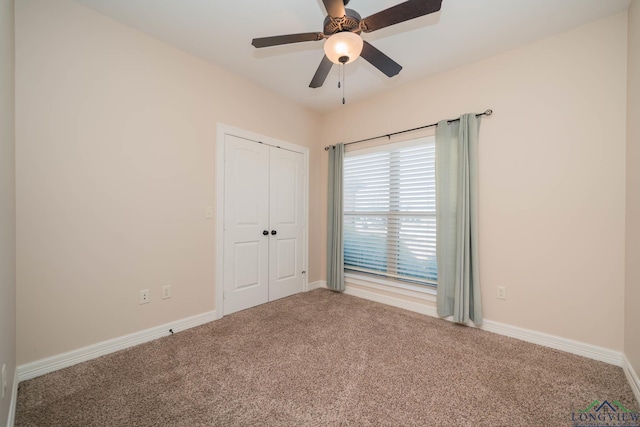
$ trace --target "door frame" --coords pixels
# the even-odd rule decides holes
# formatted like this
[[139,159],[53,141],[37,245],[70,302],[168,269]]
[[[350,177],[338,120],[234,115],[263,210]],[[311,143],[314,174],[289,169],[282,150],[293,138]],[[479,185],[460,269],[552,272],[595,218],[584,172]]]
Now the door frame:
[[225,184],[224,180],[225,142],[226,135],[229,135],[300,153],[304,155],[303,210],[303,268],[307,274],[303,274],[303,292],[308,291],[308,269],[309,221],[309,148],[287,142],[221,123],[217,123],[216,136],[216,201],[215,210],[216,224],[215,287],[215,295],[216,317],[218,319],[224,316],[224,214],[224,194]]

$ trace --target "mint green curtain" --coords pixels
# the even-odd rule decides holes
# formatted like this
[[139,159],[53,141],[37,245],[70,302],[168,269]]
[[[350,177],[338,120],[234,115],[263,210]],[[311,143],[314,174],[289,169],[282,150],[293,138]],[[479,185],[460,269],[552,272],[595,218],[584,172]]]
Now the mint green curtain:
[[332,290],[341,292],[345,291],[344,276],[343,222],[343,176],[344,154],[344,144],[338,144],[329,148],[328,185],[328,211],[327,234],[327,287]]
[[437,124],[436,134],[436,220],[438,277],[437,304],[438,315],[442,317],[453,316],[454,322],[465,323],[471,320],[477,325],[482,324],[482,316],[479,274],[478,251],[478,139],[480,120],[475,114],[465,114],[457,121],[442,121]]

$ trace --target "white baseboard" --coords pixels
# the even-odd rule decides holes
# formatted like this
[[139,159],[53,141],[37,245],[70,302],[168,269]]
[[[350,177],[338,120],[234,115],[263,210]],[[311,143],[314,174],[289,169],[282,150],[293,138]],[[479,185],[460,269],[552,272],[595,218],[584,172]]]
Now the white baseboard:
[[624,371],[631,388],[635,396],[636,401],[640,403],[640,380],[637,374],[631,365],[629,361],[625,355],[623,355],[623,360],[622,367]]
[[18,373],[16,368],[14,371],[14,375],[12,387],[11,398],[8,417],[7,423],[7,427],[13,427],[15,422],[15,417],[17,404],[18,386],[19,381],[18,380]]
[[121,350],[166,336],[170,335],[169,329],[178,332],[216,320],[216,310],[183,319],[98,343],[65,353],[53,356],[18,366],[17,371],[18,382],[30,379],[89,360]]
[[389,305],[400,308],[435,317],[437,317],[437,312],[435,307],[416,302],[414,302],[403,299],[381,294],[358,288],[351,287],[347,285],[344,293],[350,295]]
[[622,353],[617,351],[577,341],[544,333],[513,326],[490,320],[484,320],[483,324],[480,329],[529,342],[595,360],[600,361],[617,366],[622,366]]
[[326,281],[321,281],[316,281],[308,284],[308,291],[310,291],[321,288],[327,288],[326,283]]
[[[490,320],[485,320],[479,329],[555,349],[618,366],[623,366],[623,353],[597,346],[527,329],[522,328]],[[347,285],[344,293],[350,295],[408,310],[434,317],[439,318],[435,304],[415,302],[359,288],[351,287]],[[451,320],[450,317],[443,320]]]

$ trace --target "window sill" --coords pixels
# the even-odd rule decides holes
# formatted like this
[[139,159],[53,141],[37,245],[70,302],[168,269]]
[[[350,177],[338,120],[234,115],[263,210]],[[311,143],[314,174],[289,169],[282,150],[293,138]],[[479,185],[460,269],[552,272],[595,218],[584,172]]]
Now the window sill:
[[435,288],[416,285],[405,283],[401,283],[377,277],[373,277],[368,275],[349,272],[344,272],[345,283],[355,285],[375,290],[384,291],[390,293],[418,299],[435,303],[436,301],[437,290]]

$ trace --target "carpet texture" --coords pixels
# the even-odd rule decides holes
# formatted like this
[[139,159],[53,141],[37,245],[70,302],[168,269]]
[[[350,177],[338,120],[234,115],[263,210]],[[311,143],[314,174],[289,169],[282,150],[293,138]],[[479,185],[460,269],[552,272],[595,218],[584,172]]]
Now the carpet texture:
[[217,321],[20,383],[15,426],[401,426],[572,426],[571,415],[587,407],[595,400],[617,400],[629,410],[640,411],[621,368],[611,365],[350,296],[320,289],[229,315]]

